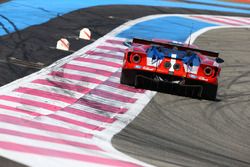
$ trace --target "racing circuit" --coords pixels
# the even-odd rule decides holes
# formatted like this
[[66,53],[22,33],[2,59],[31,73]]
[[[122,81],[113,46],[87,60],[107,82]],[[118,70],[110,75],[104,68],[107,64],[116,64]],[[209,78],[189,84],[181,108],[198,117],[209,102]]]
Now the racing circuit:
[[[10,83],[1,87],[0,104],[1,111],[0,116],[0,155],[13,161],[12,162],[2,159],[0,166],[137,166],[226,166],[239,166],[246,167],[250,166],[249,129],[249,57],[249,32],[250,18],[245,14],[225,13],[206,11],[186,12],[186,14],[179,14],[174,11],[170,15],[162,8],[157,8],[145,7],[144,14],[135,18],[122,18],[111,11],[107,15],[117,19],[112,26],[101,32],[107,35],[98,37],[94,34],[93,38],[97,40],[90,44],[86,42],[80,45],[78,41],[74,41],[79,50],[71,54],[60,51],[50,50],[58,58],[52,58],[50,65],[36,72],[32,69],[26,71],[24,79],[14,75],[16,71],[24,68],[14,64],[8,73],[12,78],[0,82]],[[184,42],[189,40],[192,28],[191,41],[201,48],[218,51],[225,62],[222,68],[217,101],[202,100],[139,89],[119,84],[120,70],[125,47],[122,42],[133,37],[149,38],[162,38],[176,40]],[[122,6],[112,6],[113,10],[117,9],[121,11]],[[206,15],[197,14],[197,12],[206,13]],[[100,7],[100,11],[107,7]],[[9,41],[7,35],[4,40]],[[61,60],[58,55],[64,56]],[[7,48],[3,53],[8,53]],[[28,30],[24,28],[23,33]]]

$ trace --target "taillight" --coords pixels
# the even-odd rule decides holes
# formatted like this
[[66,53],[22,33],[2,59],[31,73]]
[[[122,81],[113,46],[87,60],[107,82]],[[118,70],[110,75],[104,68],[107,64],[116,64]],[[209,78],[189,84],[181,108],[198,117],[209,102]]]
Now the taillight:
[[213,71],[213,69],[211,67],[207,66],[204,68],[204,73],[207,77],[208,76],[212,75]]
[[133,63],[136,63],[137,64],[141,62],[141,56],[138,54],[134,54],[131,59]]
[[164,65],[165,68],[170,68],[171,67],[171,63],[169,62],[165,62]]
[[180,70],[180,64],[176,63],[175,63],[173,67],[175,71],[176,70]]

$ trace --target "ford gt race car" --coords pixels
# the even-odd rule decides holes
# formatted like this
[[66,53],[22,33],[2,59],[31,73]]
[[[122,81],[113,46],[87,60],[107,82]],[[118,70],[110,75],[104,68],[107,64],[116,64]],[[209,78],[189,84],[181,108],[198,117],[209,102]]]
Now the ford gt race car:
[[176,92],[190,96],[197,96],[203,98],[212,100],[216,99],[218,84],[218,79],[221,69],[220,63],[224,63],[223,59],[219,58],[219,54],[216,52],[198,49],[196,46],[173,41],[163,40],[151,40],[153,41],[135,38],[130,42],[125,42],[124,44],[129,47],[125,52],[121,75],[119,83],[142,88],[147,88],[155,90],[163,91],[167,90],[168,91]]

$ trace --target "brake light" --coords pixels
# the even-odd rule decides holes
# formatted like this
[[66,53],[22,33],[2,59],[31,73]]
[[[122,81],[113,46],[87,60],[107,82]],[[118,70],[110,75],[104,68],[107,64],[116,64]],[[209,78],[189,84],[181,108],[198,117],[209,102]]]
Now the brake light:
[[180,66],[181,67],[179,63],[175,63],[173,67],[175,71],[176,70],[180,70]]
[[164,65],[164,67],[168,69],[169,68],[172,66],[170,62],[165,62]]
[[213,72],[213,70],[210,66],[206,66],[204,69],[204,74],[207,76],[211,76]]
[[138,54],[134,54],[131,59],[132,59],[132,62],[137,64],[141,62],[141,56]]

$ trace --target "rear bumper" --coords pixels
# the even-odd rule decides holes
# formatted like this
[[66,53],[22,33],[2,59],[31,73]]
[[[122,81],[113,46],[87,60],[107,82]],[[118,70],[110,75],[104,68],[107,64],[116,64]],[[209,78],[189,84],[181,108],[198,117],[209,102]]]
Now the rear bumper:
[[123,70],[130,71],[134,71],[139,74],[150,77],[153,75],[158,75],[164,77],[162,78],[167,78],[167,80],[176,80],[184,78],[189,81],[192,82],[200,84],[204,84],[202,83],[209,84],[218,85],[218,80],[217,76],[209,77],[204,76],[206,75],[201,75],[198,73],[200,73],[199,71],[197,72],[198,74],[189,73],[184,72],[186,71],[172,72],[160,70],[159,68],[144,66],[146,67],[139,66],[138,68],[136,67],[129,67],[125,66],[124,65]]
[[201,97],[203,89],[203,85],[201,84],[187,84],[184,80],[182,81],[177,82],[169,81],[163,81],[158,79],[152,78],[142,75],[136,75],[135,80],[135,86],[141,88],[159,91],[161,92],[165,92],[169,93],[174,94],[189,96],[196,96]]
[[155,73],[151,71],[147,71],[130,69],[123,69],[123,73],[128,75],[125,76],[128,77],[134,81],[131,85],[135,85],[136,87],[141,88],[152,90],[174,94],[194,97],[195,96],[201,97],[203,93],[204,87],[206,87],[206,85],[210,85],[212,84],[206,82],[188,78],[184,77],[177,76],[164,74]]
[[123,71],[127,71],[131,74],[135,75],[139,75],[144,76],[148,78],[154,78],[154,76],[160,76],[163,80],[172,81],[180,81],[184,79],[188,85],[202,85],[207,84],[218,85],[218,83],[217,78],[206,78],[202,76],[200,76],[190,73],[180,75],[176,75],[169,73],[168,74],[164,73],[155,72],[154,70],[143,70],[139,69],[123,68]]

